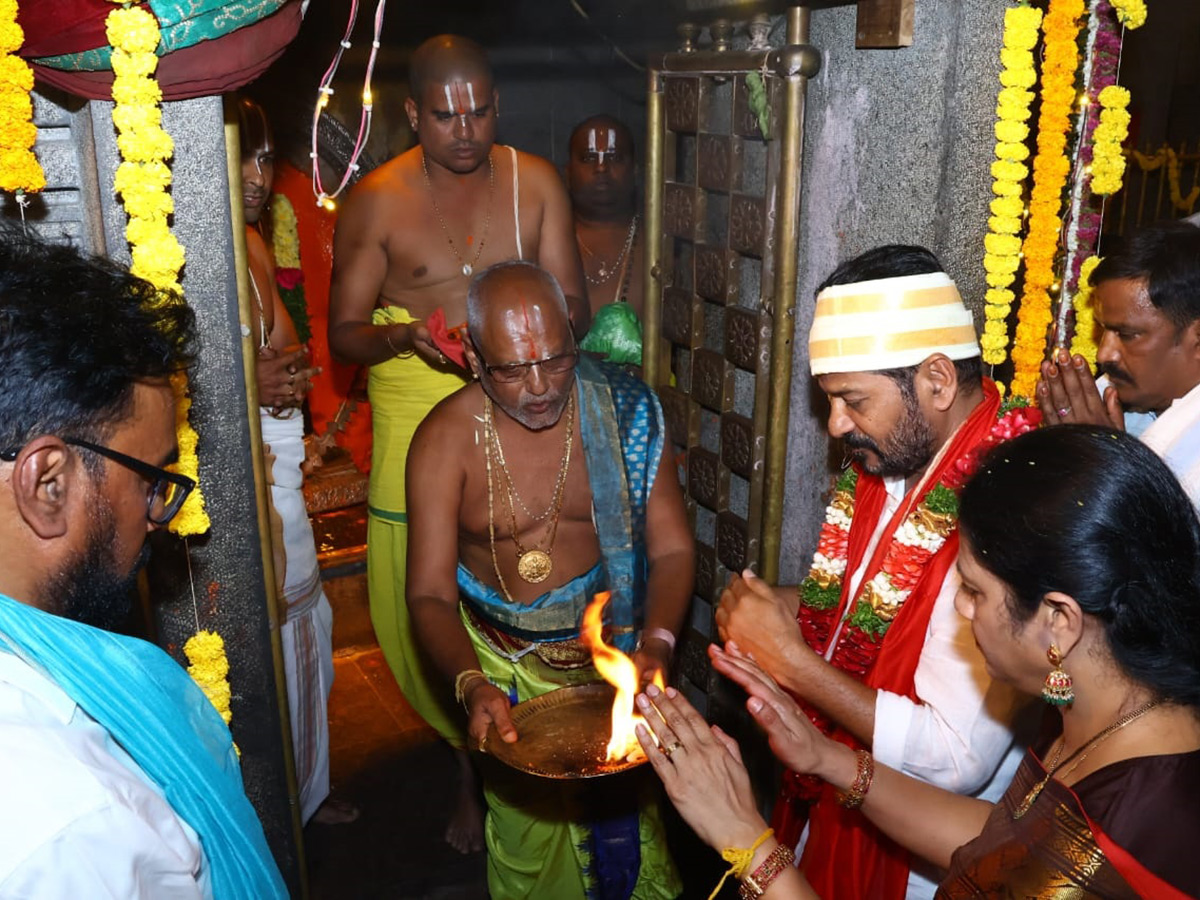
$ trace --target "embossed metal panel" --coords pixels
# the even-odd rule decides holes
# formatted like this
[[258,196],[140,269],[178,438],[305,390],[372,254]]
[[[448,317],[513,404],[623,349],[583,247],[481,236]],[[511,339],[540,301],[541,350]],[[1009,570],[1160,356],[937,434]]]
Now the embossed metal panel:
[[[663,228],[661,334],[670,347],[670,372],[658,378],[668,426],[686,461],[685,496],[697,539],[696,597],[715,604],[731,573],[757,562],[762,532],[765,435],[770,427],[786,428],[786,422],[769,422],[767,412],[774,306],[772,289],[775,192],[780,155],[775,143],[762,135],[758,115],[751,109],[745,74],[701,75],[663,73],[665,155],[661,199]],[[769,71],[764,78],[769,118],[780,114],[780,79]]]

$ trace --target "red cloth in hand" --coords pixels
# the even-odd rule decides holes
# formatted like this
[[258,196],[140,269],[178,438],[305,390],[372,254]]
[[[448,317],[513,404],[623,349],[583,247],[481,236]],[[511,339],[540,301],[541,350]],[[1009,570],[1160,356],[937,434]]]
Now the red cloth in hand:
[[434,343],[445,356],[462,368],[466,368],[466,360],[463,345],[463,335],[465,331],[465,323],[451,328],[447,327],[445,314],[443,309],[439,308],[426,319],[426,325]]

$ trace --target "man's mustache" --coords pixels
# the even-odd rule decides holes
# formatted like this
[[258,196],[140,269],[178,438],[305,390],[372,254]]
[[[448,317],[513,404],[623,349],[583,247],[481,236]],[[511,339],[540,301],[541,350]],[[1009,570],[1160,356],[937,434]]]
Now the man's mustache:
[[1098,372],[1114,382],[1120,381],[1132,385],[1134,381],[1133,377],[1124,370],[1112,363],[1099,363],[1097,367]]
[[843,437],[843,442],[848,448],[869,450],[879,454],[879,448],[877,444],[867,436],[852,432]]

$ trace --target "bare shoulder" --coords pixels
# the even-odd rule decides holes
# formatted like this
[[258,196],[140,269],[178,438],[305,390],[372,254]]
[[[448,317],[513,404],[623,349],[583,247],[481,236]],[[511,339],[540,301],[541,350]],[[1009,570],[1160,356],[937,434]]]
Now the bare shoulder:
[[523,193],[527,187],[543,196],[565,193],[565,187],[560,172],[554,164],[541,156],[517,150],[517,156],[521,188]]
[[339,221],[346,216],[353,216],[367,213],[374,214],[378,209],[383,208],[397,197],[411,192],[419,158],[413,149],[391,159],[367,173],[351,190],[339,215]]
[[482,390],[478,383],[471,383],[438,403],[419,425],[412,442],[411,458],[422,457],[442,468],[452,465],[459,465],[462,455],[461,450],[473,437],[474,430],[480,424],[477,418],[482,408]]

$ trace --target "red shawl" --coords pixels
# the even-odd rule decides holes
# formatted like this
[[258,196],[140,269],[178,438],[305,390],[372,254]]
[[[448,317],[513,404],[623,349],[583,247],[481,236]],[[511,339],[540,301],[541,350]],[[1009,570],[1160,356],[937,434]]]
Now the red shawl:
[[[782,843],[794,845],[798,840],[807,816],[811,829],[800,865],[819,896],[902,900],[905,894],[910,866],[909,854],[877,830],[859,811],[846,810],[836,803],[833,789],[826,784],[818,801],[806,810],[787,783],[794,773],[789,773],[776,805],[773,824]],[[934,603],[957,556],[958,536],[954,531],[927,565],[884,637],[874,661],[861,679],[867,686],[917,700],[913,683]],[[919,484],[907,494],[885,528],[867,568],[855,586],[858,590],[878,572],[894,534],[929,490],[946,476],[958,461],[987,440],[996,420],[1001,400],[991,380],[984,379],[984,397],[933,462]],[[886,488],[881,478],[863,473],[859,475],[849,539],[848,561],[839,606],[839,619],[845,615],[852,598],[849,588],[852,574],[860,567],[886,501]],[[839,728],[831,737],[857,749],[863,745]],[[823,657],[829,646],[812,648]]]

